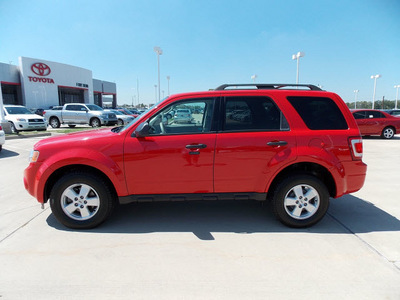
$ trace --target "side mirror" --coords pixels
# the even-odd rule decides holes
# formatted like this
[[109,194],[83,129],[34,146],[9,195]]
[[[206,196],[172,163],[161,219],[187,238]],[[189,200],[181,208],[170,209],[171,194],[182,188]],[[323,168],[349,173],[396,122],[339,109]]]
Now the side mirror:
[[150,127],[148,123],[147,122],[143,122],[138,126],[134,132],[134,134],[137,138],[144,137],[148,136],[149,135]]

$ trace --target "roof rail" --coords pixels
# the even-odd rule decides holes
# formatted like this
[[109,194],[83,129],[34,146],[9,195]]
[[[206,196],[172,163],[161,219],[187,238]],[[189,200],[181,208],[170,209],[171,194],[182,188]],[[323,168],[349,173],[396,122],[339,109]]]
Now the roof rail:
[[216,88],[215,90],[226,90],[226,88],[231,87],[236,87],[240,89],[243,89],[239,87],[253,87],[257,89],[285,89],[288,87],[306,87],[313,91],[322,91],[322,89],[314,85],[308,84],[259,84],[253,83],[255,84],[224,84]]

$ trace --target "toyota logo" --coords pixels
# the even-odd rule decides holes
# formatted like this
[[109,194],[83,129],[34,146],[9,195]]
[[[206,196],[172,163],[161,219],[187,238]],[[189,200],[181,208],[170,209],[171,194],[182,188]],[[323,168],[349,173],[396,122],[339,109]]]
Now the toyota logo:
[[50,74],[51,72],[51,70],[49,66],[43,63],[33,63],[31,67],[32,72],[36,74],[37,75],[42,76],[46,76]]

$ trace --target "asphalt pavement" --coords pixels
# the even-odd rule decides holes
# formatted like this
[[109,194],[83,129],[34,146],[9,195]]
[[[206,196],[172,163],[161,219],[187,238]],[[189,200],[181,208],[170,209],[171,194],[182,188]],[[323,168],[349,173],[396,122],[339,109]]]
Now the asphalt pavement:
[[400,137],[396,136],[393,140],[370,138],[364,140],[364,160],[368,165],[367,180],[361,191],[331,201],[328,213],[320,223],[309,229],[290,229],[280,224],[274,217],[270,205],[256,202],[234,202],[148,203],[120,206],[108,221],[96,229],[83,231],[66,229],[55,220],[48,205],[42,210],[36,200],[25,191],[23,184],[23,170],[28,164],[28,156],[33,144],[45,137],[36,137],[7,140],[0,155],[0,299],[339,299],[400,299]]

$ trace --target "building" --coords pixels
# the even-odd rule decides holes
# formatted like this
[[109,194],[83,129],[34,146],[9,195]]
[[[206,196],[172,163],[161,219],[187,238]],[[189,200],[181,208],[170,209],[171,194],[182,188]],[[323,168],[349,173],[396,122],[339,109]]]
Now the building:
[[65,64],[32,58],[23,57],[19,57],[19,66],[4,63],[0,63],[0,106],[2,97],[4,104],[12,104],[23,105],[30,109],[42,108],[46,109],[52,106],[64,105],[66,103],[90,103],[102,106],[117,107],[116,90],[116,83],[93,79],[91,70]]

